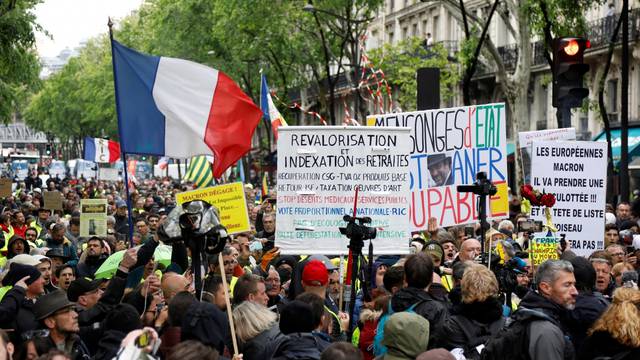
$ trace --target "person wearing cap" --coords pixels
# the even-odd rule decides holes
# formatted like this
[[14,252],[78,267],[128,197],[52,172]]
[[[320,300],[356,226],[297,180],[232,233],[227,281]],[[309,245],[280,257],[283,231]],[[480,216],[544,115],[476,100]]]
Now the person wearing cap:
[[33,255],[33,258],[40,262],[35,266],[40,272],[42,276],[44,281],[44,285],[45,293],[49,293],[58,289],[53,285],[51,280],[52,276],[52,264],[51,259],[43,255]]
[[382,360],[412,360],[428,349],[430,336],[430,323],[424,318],[416,313],[406,312],[401,312],[391,315],[384,325],[384,337],[381,343],[388,349],[386,353],[379,358]]
[[93,278],[95,273],[108,257],[105,253],[104,245],[102,239],[96,236],[93,236],[86,241],[87,246],[83,258],[79,262],[77,266],[77,271],[78,277],[86,277]]
[[128,210],[126,202],[120,199],[115,202],[116,207],[116,211],[114,215],[116,222],[114,228],[116,233],[127,236],[129,232],[128,213],[127,215]]
[[51,210],[41,206],[38,210],[38,217],[29,223],[29,227],[32,227],[36,229],[38,235],[36,236],[40,239],[45,239],[48,232],[46,226],[49,221],[49,218],[51,214]]
[[52,269],[54,269],[54,271],[61,266],[66,263],[69,259],[69,257],[64,254],[62,250],[58,248],[53,248],[55,249],[49,249],[45,254],[45,256],[49,258],[51,261],[52,265]]
[[[16,330],[11,333],[12,342],[16,344],[21,342],[20,336],[23,332],[33,330],[38,327],[37,320],[34,314],[34,304],[37,298],[44,293],[44,281],[40,273],[35,266],[18,263],[12,263],[7,274],[2,281],[2,285],[12,287],[4,296],[0,302],[0,326],[3,328]],[[34,258],[33,262],[38,262]]]
[[66,262],[72,266],[76,266],[78,262],[78,258],[76,245],[74,244],[64,236],[66,229],[66,225],[56,223],[51,226],[50,234],[48,236],[46,240],[46,247],[50,249],[58,249],[62,250],[63,254],[70,259]]
[[349,315],[340,311],[333,301],[327,295],[327,288],[329,280],[329,276],[327,268],[321,260],[314,259],[307,262],[304,266],[302,273],[301,281],[304,292],[312,293],[318,295],[324,300],[325,306],[325,310],[332,316],[333,326],[333,330],[331,336],[334,341],[346,341],[346,334],[349,324]]
[[49,334],[46,338],[46,345],[49,349],[59,349],[67,352],[72,360],[83,359],[90,359],[91,355],[87,347],[79,335],[80,327],[78,321],[78,315],[74,308],[75,304],[67,299],[67,295],[61,291],[56,291],[51,293],[44,295],[37,301],[33,309],[36,319],[41,322],[44,327],[49,330]]
[[29,254],[30,250],[30,247],[27,241],[23,237],[15,235],[8,240],[8,244],[7,259],[11,260],[14,256],[22,254]]

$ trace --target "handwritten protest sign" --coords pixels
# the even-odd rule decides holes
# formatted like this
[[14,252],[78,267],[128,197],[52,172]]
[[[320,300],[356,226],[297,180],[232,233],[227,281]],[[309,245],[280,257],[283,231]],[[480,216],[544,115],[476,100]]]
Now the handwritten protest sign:
[[216,206],[220,214],[220,222],[226,227],[229,234],[235,234],[250,231],[251,227],[249,221],[247,204],[243,184],[239,182],[221,185],[176,194],[176,202],[180,205],[186,202],[196,200],[202,200],[207,202],[212,205]]
[[548,237],[537,237],[531,240],[529,246],[529,252],[533,258],[532,259],[533,265],[537,267],[544,262],[548,260],[557,260],[559,257],[557,251],[557,247],[560,240],[556,237]]
[[[604,249],[604,212],[606,200],[606,178],[607,156],[606,143],[592,142],[568,142],[547,141],[533,143],[532,166],[531,165],[532,185],[535,189],[555,194],[556,203],[551,210],[554,225],[558,228],[558,234],[566,234],[566,238],[570,243],[570,247],[578,256],[588,256],[594,251]],[[533,207],[531,215],[534,219],[546,221],[542,208]]]
[[531,154],[533,141],[572,141],[576,140],[576,133],[575,128],[561,128],[559,129],[553,129],[522,132],[518,133],[518,138],[522,164],[522,168],[524,173],[524,179],[525,183],[529,183],[531,178],[530,168],[531,170]]
[[80,220],[80,237],[101,236],[107,236],[107,209],[108,205],[106,199],[82,199],[80,205],[81,209]]
[[347,225],[343,220],[343,215],[353,215],[355,188],[359,187],[357,217],[367,216],[373,220],[370,226],[377,228],[377,238],[373,241],[375,254],[407,254],[409,250],[409,165],[410,141],[408,128],[338,127],[307,127],[279,127],[277,188],[276,245],[283,254],[348,254],[348,239],[340,233],[339,228]]
[[0,197],[7,197],[12,195],[12,180],[10,179],[4,178],[0,178]]
[[470,193],[458,193],[455,185],[474,184],[477,172],[485,172],[499,192],[490,198],[489,218],[508,217],[507,155],[506,150],[506,119],[504,103],[483,105],[403,113],[370,116],[367,120],[368,126],[405,126],[411,128],[410,141],[410,222],[412,231],[427,229],[429,217],[436,217],[440,226],[449,226],[473,222],[478,219],[476,196]]
[[119,181],[120,179],[119,170],[116,168],[100,168],[99,171],[99,179],[103,181]]
[[58,191],[45,191],[43,195],[44,205],[45,209],[56,210],[63,210],[63,201],[62,194]]

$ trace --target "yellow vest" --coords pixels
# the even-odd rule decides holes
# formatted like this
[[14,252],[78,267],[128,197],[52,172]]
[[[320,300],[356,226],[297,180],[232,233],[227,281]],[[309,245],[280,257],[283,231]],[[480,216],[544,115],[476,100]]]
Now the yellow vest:
[[0,288],[0,301],[1,301],[8,291],[12,289],[12,286],[8,285]]

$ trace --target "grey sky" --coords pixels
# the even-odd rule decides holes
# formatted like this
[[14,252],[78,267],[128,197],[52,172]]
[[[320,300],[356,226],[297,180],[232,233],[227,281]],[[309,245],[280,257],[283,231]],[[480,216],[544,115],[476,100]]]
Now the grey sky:
[[35,8],[38,23],[42,26],[52,35],[53,39],[48,38],[41,33],[36,33],[36,38],[38,53],[42,56],[50,57],[58,55],[65,47],[74,48],[82,41],[108,31],[107,25],[108,17],[121,18],[127,15],[142,4],[145,0],[46,0]]

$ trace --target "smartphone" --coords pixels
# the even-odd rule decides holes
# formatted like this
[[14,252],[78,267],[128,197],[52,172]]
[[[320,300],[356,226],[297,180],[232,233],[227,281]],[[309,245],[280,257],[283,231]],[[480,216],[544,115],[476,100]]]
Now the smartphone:
[[475,230],[474,226],[466,226],[465,229],[465,236],[469,238],[473,238],[475,235]]

